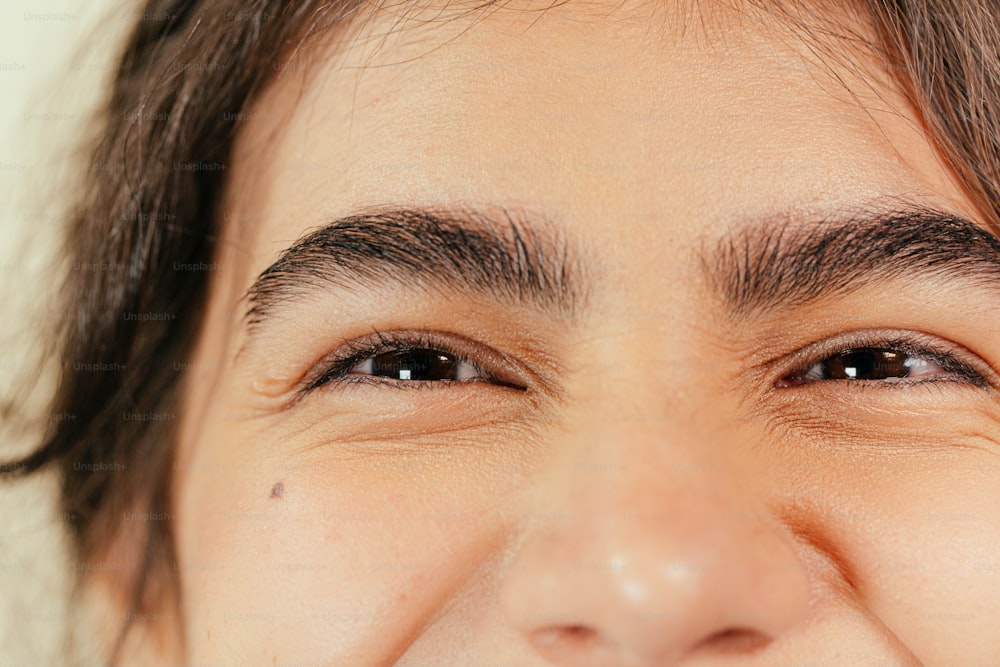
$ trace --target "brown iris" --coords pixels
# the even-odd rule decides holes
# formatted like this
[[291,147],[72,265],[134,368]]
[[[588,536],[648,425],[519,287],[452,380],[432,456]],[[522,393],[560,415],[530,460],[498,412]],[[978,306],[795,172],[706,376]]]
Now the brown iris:
[[876,348],[860,348],[862,349],[847,350],[829,358],[822,363],[823,377],[829,379],[880,380],[886,379],[908,377],[910,370],[907,362],[909,355],[891,350]]
[[426,349],[404,349],[381,354],[372,358],[372,368],[371,375],[401,380],[424,381],[455,380],[457,371],[461,362],[455,357],[436,350]]

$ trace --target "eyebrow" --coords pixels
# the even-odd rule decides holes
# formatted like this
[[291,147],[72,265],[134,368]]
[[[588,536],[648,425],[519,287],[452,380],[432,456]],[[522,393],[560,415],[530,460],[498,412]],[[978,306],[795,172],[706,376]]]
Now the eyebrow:
[[382,207],[365,210],[333,221],[299,239],[257,278],[244,297],[249,307],[244,317],[251,331],[278,312],[284,305],[307,292],[334,287],[348,289],[384,287],[387,283],[412,288],[430,289],[446,296],[473,294],[504,304],[530,307],[559,319],[577,318],[585,300],[583,275],[587,266],[580,248],[570,246],[557,227],[540,215],[531,216],[522,211],[498,207],[487,210],[466,206],[452,208]]
[[739,316],[803,306],[828,296],[843,296],[880,281],[938,279],[1000,290],[1000,239],[967,219],[926,207],[912,206],[900,210],[856,212],[836,218],[808,222],[789,216],[768,222],[741,225],[717,241],[711,251],[700,253],[701,266],[730,313]]

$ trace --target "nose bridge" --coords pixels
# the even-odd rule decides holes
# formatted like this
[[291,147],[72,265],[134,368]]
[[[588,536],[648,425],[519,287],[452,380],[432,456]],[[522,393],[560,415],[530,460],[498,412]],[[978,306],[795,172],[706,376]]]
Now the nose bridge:
[[568,410],[563,425],[548,443],[551,455],[537,479],[526,524],[504,592],[504,606],[511,620],[539,650],[557,664],[663,665],[703,644],[735,640],[748,647],[767,643],[796,621],[808,605],[808,582],[793,549],[763,512],[751,485],[744,483],[746,457],[732,456],[745,446],[723,396],[700,390],[679,390],[661,377],[651,379],[628,361],[616,370],[620,380],[602,388],[599,372],[590,376],[591,385]]
[[[664,505],[664,499],[683,493],[689,499],[700,493],[717,505],[725,505],[724,495],[734,493],[741,476],[734,469],[734,455],[740,453],[736,400],[713,385],[711,363],[696,365],[684,359],[686,353],[678,349],[668,353],[658,352],[652,345],[623,340],[619,346],[627,351],[614,357],[614,362],[595,365],[576,376],[573,396],[548,445],[552,458],[544,474],[561,479],[562,495],[578,493],[577,503],[614,503],[633,508],[635,512],[663,516],[673,505]],[[712,511],[712,507],[701,505],[703,511]],[[687,507],[688,515],[699,508]]]
[[[632,298],[634,303],[617,305],[605,315],[614,323],[602,325],[597,333],[579,344],[567,386],[573,398],[572,407],[583,414],[567,414],[567,422],[579,423],[578,417],[613,417],[618,421],[633,422],[673,420],[702,416],[705,408],[719,408],[715,401],[699,400],[699,392],[708,392],[722,384],[718,381],[726,371],[724,362],[708,336],[692,321],[681,322],[670,317],[667,312],[685,312],[689,295],[674,294],[670,299],[657,298],[660,293],[648,286]],[[653,309],[657,301],[663,314],[657,317],[637,315],[630,310]],[[679,303],[662,304],[664,300]]]
[[[545,474],[549,476],[548,489],[539,499],[555,515],[566,520],[539,529],[540,541],[563,541],[578,557],[581,566],[615,584],[629,581],[629,570],[641,570],[645,588],[651,595],[659,588],[668,587],[673,598],[683,594],[688,583],[699,588],[727,563],[725,557],[736,543],[759,540],[763,516],[755,510],[754,490],[740,480],[742,471],[725,455],[737,445],[734,434],[721,426],[693,416],[697,409],[680,405],[662,414],[620,412],[618,419],[605,412],[594,411],[551,443],[561,454]],[[635,593],[639,583],[633,582],[630,586]],[[641,404],[633,398],[633,409]]]
[[722,368],[714,368],[711,359],[696,364],[689,359],[707,356],[676,333],[666,336],[660,327],[632,327],[619,334],[599,338],[600,350],[591,350],[587,357],[611,361],[589,364],[573,375],[572,398],[548,445],[552,457],[543,472],[557,493],[546,502],[588,512],[590,526],[607,525],[605,530],[636,533],[635,539],[654,539],[659,531],[650,532],[644,524],[666,522],[676,531],[690,523],[707,530],[711,525],[747,520],[747,494],[738,462],[749,443],[741,443],[735,399],[720,389]]

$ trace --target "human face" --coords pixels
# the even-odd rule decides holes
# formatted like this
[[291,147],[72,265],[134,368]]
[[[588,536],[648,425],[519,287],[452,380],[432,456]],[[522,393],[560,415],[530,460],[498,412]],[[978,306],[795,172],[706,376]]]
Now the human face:
[[783,22],[747,10],[591,0],[531,11],[523,2],[464,16],[458,7],[377,13],[353,33],[313,44],[308,69],[288,67],[250,112],[233,155],[209,307],[187,381],[175,478],[177,544],[189,663],[259,665],[982,665],[1000,662],[1000,335],[998,247],[921,130],[913,110],[864,56],[821,59]]

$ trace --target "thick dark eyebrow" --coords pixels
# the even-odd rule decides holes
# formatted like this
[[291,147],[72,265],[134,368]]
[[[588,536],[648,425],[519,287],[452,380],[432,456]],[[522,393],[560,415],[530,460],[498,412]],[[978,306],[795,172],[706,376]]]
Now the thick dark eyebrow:
[[248,307],[245,318],[251,331],[301,294],[332,288],[379,288],[389,284],[414,289],[430,289],[445,295],[477,295],[504,304],[531,307],[559,319],[575,319],[585,300],[583,274],[587,265],[578,247],[571,247],[557,227],[543,218],[500,207],[482,210],[470,207],[446,208],[377,207],[341,218],[307,234],[283,252],[277,260],[259,275],[244,297]]
[[962,217],[928,208],[916,207],[901,210],[859,212],[833,219],[807,220],[779,217],[766,222],[740,225],[717,242],[709,252],[702,251],[701,262],[711,284],[732,313],[739,316],[803,306],[823,297],[846,295],[867,285],[894,280],[937,280],[983,286],[1000,291],[1000,240],[981,227]]

